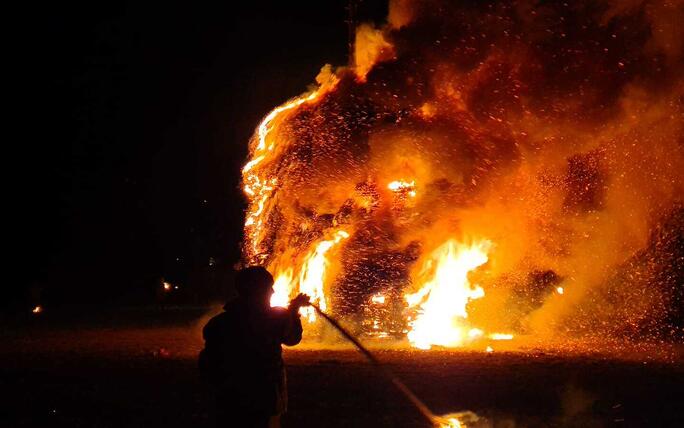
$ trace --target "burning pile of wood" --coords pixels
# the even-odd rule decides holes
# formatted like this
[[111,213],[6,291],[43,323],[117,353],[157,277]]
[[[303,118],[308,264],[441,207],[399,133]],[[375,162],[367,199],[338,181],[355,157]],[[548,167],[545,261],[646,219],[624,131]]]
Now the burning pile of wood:
[[[314,90],[276,107],[259,125],[250,144],[250,158],[243,169],[244,192],[249,201],[245,224],[244,263],[265,265],[276,277],[274,305],[283,304],[295,293],[307,292],[322,309],[350,318],[363,332],[381,337],[407,337],[415,347],[458,346],[515,333],[547,340],[561,336],[657,335],[668,330],[677,298],[677,276],[663,280],[662,270],[678,245],[655,245],[653,231],[677,214],[684,182],[684,71],[682,49],[682,4],[640,2],[631,9],[587,2],[532,5],[505,2],[469,3],[433,0],[391,2],[389,22],[379,28],[364,24],[358,28],[352,64],[344,68],[323,67]],[[314,323],[316,314],[308,311],[307,318]],[[649,248],[661,248],[648,257]]]

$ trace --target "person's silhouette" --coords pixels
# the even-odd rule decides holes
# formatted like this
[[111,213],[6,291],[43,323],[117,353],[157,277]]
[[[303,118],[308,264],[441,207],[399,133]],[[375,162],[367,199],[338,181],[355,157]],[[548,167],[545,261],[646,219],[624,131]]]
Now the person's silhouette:
[[309,304],[309,298],[301,293],[291,301],[288,308],[270,307],[270,300],[273,293],[273,277],[264,267],[249,267],[237,272],[236,285],[239,296],[224,306],[225,311],[211,319],[203,329],[205,345],[199,356],[199,366],[202,377],[211,385],[216,397],[215,417],[218,426],[245,427],[278,427],[280,416],[286,410],[287,402],[286,379],[281,344],[292,346],[298,344],[302,337],[302,326],[298,313],[300,307]]

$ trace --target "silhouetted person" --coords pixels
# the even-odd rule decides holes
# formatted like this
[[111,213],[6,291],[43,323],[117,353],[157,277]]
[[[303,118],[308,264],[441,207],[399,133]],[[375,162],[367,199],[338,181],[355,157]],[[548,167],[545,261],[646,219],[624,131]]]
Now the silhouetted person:
[[211,319],[203,329],[205,348],[200,354],[199,363],[201,376],[212,386],[216,396],[216,421],[218,426],[233,427],[278,427],[280,416],[286,410],[287,402],[286,379],[281,344],[292,346],[298,344],[302,337],[302,326],[298,312],[300,307],[308,304],[309,298],[301,293],[290,302],[289,308],[270,307],[270,300],[273,293],[273,277],[262,267],[249,267],[238,272],[235,284],[240,297],[224,305],[225,311]]

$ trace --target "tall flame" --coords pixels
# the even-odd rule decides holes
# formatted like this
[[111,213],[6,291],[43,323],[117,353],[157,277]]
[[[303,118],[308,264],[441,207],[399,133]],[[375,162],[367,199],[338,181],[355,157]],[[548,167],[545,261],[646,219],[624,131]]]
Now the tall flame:
[[293,268],[288,268],[276,276],[273,287],[274,291],[270,301],[271,307],[287,307],[289,302],[290,295],[292,294],[293,286],[292,278],[293,278]]
[[484,240],[468,245],[449,240],[433,252],[430,259],[426,261],[423,270],[425,282],[418,292],[404,296],[410,307],[419,307],[417,318],[409,323],[411,329],[407,336],[413,346],[423,349],[429,349],[433,345],[452,347],[462,345],[472,331],[479,331],[468,327],[465,321],[468,315],[466,308],[469,301],[483,297],[485,291],[479,286],[471,286],[468,273],[487,262],[491,241]]
[[[297,285],[293,281],[293,271],[291,267],[278,274],[274,283],[274,294],[271,299],[271,306],[286,306],[290,297],[296,293],[303,293],[309,296],[312,302],[317,304],[324,312],[327,308],[324,288],[327,270],[330,263],[327,254],[332,248],[342,240],[348,238],[349,234],[343,230],[337,230],[331,239],[321,241],[314,245],[312,250],[305,257],[299,272]],[[306,316],[310,323],[316,320],[315,310],[311,307],[300,308],[300,314]]]
[[261,243],[263,239],[264,225],[263,213],[278,184],[278,180],[264,172],[261,167],[276,159],[275,151],[278,142],[276,137],[272,131],[284,120],[288,113],[294,111],[303,104],[315,101],[337,85],[338,79],[324,68],[320,75],[321,87],[307,94],[294,98],[272,110],[261,122],[253,139],[254,144],[250,159],[242,169],[243,181],[243,190],[249,201],[249,206],[245,218],[245,231],[250,244],[248,250],[255,261],[264,262],[258,259],[261,254]]

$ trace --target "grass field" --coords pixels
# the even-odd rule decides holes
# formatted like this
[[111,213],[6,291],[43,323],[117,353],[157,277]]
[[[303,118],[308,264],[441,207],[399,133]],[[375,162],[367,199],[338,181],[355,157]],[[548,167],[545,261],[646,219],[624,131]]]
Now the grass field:
[[[42,322],[28,328],[5,328],[0,354],[3,401],[0,426],[74,427],[209,427],[210,396],[198,379],[195,358],[201,346],[200,328],[207,318],[199,313],[165,313],[159,322],[145,322],[140,319],[159,318],[157,314],[144,313],[137,318],[129,315],[84,326],[82,322]],[[407,349],[375,350],[378,357],[438,414],[469,410],[487,418],[493,427],[612,427],[684,427],[683,407],[684,363],[674,353],[654,358],[647,352],[626,354],[539,351],[529,350],[515,352],[447,351],[418,351]],[[309,345],[285,350],[290,390],[290,409],[283,419],[283,427],[425,427],[422,417],[390,381],[351,348],[324,349]]]

